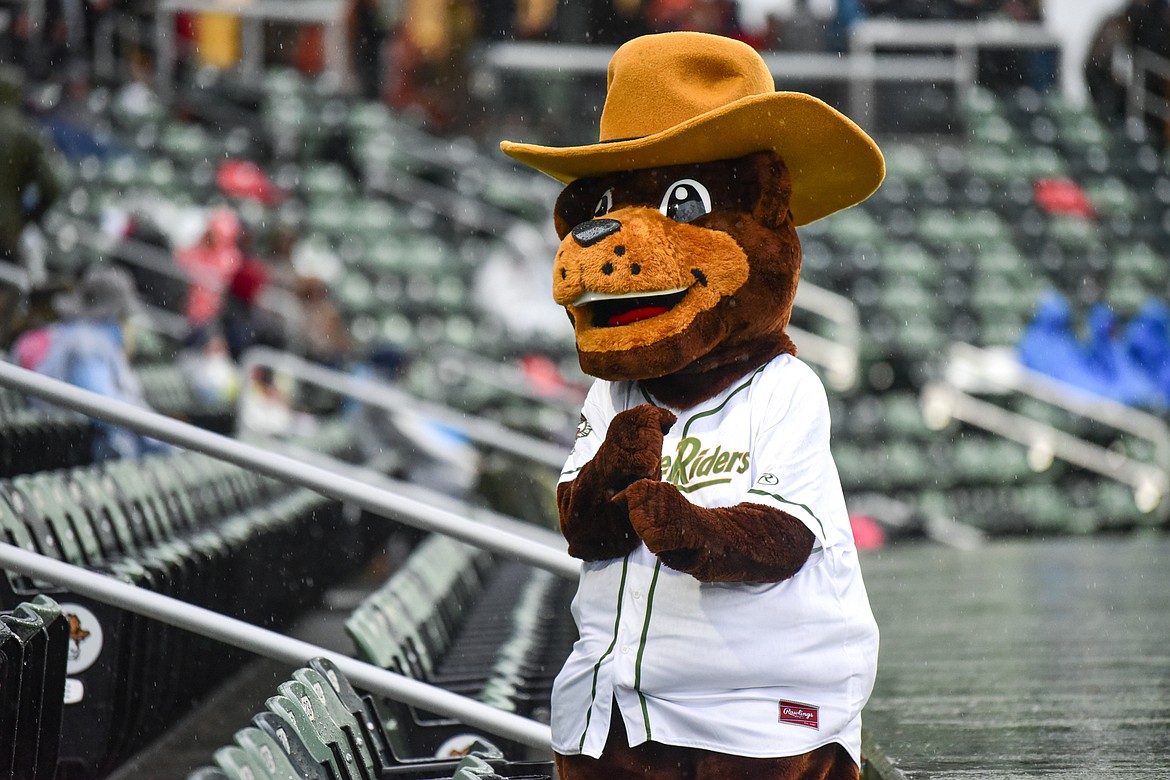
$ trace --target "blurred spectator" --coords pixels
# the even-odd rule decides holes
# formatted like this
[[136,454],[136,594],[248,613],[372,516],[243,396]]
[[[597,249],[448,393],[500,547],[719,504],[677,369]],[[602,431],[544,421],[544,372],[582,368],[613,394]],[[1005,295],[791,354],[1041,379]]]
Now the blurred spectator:
[[488,254],[475,273],[472,296],[483,312],[503,324],[512,339],[538,338],[564,328],[565,311],[552,300],[551,255],[544,234],[529,224],[518,222],[505,233],[506,242]]
[[825,20],[819,18],[813,13],[808,0],[795,0],[792,14],[779,24],[779,38],[776,48],[785,51],[822,51],[826,48],[827,34],[827,25]]
[[1106,17],[1095,33],[1083,69],[1092,104],[1105,121],[1118,121],[1126,115],[1126,87],[1129,77],[1129,44],[1132,36],[1131,23],[1125,11]]
[[[85,273],[76,291],[58,296],[54,304],[63,321],[51,329],[48,348],[36,368],[38,372],[110,398],[147,408],[139,382],[127,359],[134,349],[134,331],[130,318],[138,306],[138,297],[130,276],[120,269],[104,265],[94,265]],[[122,457],[137,457],[152,452],[168,451],[170,446],[125,429],[96,420],[92,459],[99,461]]]
[[[1164,59],[1170,59],[1170,0],[1135,0],[1126,7],[1126,14],[1130,21],[1131,43],[1135,50],[1144,50]],[[1170,145],[1170,120],[1158,114],[1156,109],[1147,101],[1148,110],[1144,119],[1152,137],[1164,147]],[[1165,100],[1170,97],[1170,80],[1162,74],[1147,72],[1138,75],[1148,95]]]
[[554,35],[558,9],[556,0],[481,0],[477,3],[479,12],[480,38],[490,40],[535,39]]
[[645,17],[653,31],[660,32],[683,30],[705,32],[738,38],[742,37],[736,5],[729,0],[651,0],[646,6]]
[[431,130],[441,133],[464,126],[468,118],[469,93],[466,57],[477,35],[476,9],[472,0],[406,0],[404,13],[389,50],[387,65],[386,100],[393,106],[414,116]]
[[389,32],[398,21],[389,15],[388,4],[375,0],[352,0],[348,21],[353,70],[360,96],[369,99],[377,98],[380,94],[385,65],[383,61],[384,48]]
[[338,367],[344,364],[351,355],[352,343],[347,324],[330,296],[328,286],[321,279],[314,277],[303,277],[297,283],[297,294],[302,310],[299,351],[308,359],[329,366]]
[[55,283],[36,286],[27,293],[25,306],[19,318],[11,324],[11,333],[19,334],[13,341],[9,350],[8,360],[26,369],[35,371],[49,350],[53,326],[59,319],[54,306],[54,301],[66,288],[60,284]]
[[247,258],[240,263],[228,283],[219,317],[219,321],[228,352],[232,360],[239,361],[242,355],[249,347],[259,345],[284,348],[286,341],[284,325],[278,316],[262,305],[262,298],[269,284],[269,269],[264,262],[256,258]]
[[249,160],[227,159],[220,164],[216,173],[216,182],[221,192],[228,197],[244,200],[251,200],[266,206],[278,205],[286,196],[284,192],[276,186],[260,166]]
[[52,170],[50,150],[42,143],[37,133],[20,113],[21,76],[11,68],[0,66],[0,173],[0,262],[19,262],[18,249],[22,233],[30,225],[38,224],[59,193],[59,184]]
[[563,2],[558,5],[556,26],[558,39],[567,43],[596,43],[619,45],[632,38],[651,31],[651,27],[647,22],[643,0],[585,0],[581,2]]
[[216,208],[210,215],[206,230],[198,243],[177,253],[178,263],[190,276],[186,314],[189,322],[196,327],[207,325],[215,319],[222,305],[222,291],[244,260],[238,243],[241,233],[241,226],[238,217],[228,208]]
[[296,415],[287,394],[278,385],[273,371],[268,366],[254,366],[247,380],[247,386],[241,389],[241,402],[239,410],[241,429],[263,436],[282,436],[291,432],[296,422]]
[[[1025,85],[1039,91],[1047,90],[1055,83],[1058,66],[1059,53],[1057,49],[1026,48],[983,51],[980,56],[980,81],[993,89],[997,87],[1008,88]],[[971,18],[994,18],[1013,22],[1036,24],[1043,21],[1043,9],[1040,0],[999,0],[995,2],[973,0],[970,5],[974,7],[974,14]]]
[[201,328],[194,331],[184,344],[179,356],[179,364],[182,372],[197,398],[208,406],[217,407],[234,402],[239,394],[239,374],[237,365],[231,358],[226,340],[220,332],[211,328]]

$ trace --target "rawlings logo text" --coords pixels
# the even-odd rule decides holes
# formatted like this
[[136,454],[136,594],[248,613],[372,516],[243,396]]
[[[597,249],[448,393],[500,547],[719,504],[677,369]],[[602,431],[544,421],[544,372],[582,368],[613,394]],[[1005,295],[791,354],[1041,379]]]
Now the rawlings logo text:
[[797,725],[819,730],[819,710],[818,706],[788,701],[779,701],[779,722],[788,724]]

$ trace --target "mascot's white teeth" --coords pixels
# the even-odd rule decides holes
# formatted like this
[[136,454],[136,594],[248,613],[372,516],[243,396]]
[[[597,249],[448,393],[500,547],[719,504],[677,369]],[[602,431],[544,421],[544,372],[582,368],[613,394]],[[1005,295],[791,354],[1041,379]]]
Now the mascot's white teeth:
[[662,296],[670,296],[687,291],[689,287],[679,287],[666,290],[647,292],[635,292],[619,294],[610,294],[588,291],[584,293],[577,299],[573,301],[572,305],[579,306],[599,301],[608,301],[639,298],[649,299]]

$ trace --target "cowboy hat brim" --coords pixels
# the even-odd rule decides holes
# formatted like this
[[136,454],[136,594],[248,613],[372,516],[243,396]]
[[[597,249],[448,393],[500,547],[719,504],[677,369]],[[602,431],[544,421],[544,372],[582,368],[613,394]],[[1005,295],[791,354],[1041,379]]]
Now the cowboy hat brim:
[[775,92],[748,96],[692,118],[666,130],[643,137],[571,147],[552,147],[504,141],[499,146],[505,154],[566,184],[577,179],[619,171],[733,159],[757,151],[774,151],[784,160],[792,180],[791,209],[795,225],[804,225],[862,201],[877,189],[885,175],[885,161],[875,142],[847,117],[815,97],[800,92]]

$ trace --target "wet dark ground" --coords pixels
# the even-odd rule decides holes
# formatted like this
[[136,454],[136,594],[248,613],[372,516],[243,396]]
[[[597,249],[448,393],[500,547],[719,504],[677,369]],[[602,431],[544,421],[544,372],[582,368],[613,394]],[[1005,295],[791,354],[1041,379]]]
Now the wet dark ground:
[[1148,536],[1137,538],[1085,538],[994,542],[972,552],[927,545],[894,547],[862,558],[873,609],[881,629],[881,655],[876,689],[863,716],[866,752],[872,759],[871,773],[888,780],[899,777],[975,780],[998,778],[1170,778],[1170,537]]

